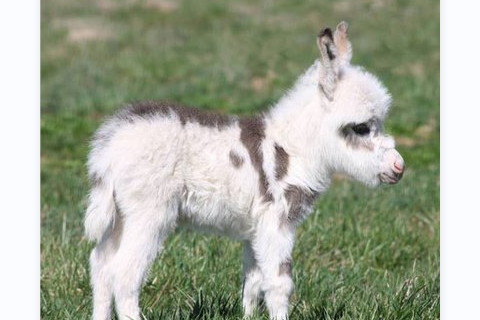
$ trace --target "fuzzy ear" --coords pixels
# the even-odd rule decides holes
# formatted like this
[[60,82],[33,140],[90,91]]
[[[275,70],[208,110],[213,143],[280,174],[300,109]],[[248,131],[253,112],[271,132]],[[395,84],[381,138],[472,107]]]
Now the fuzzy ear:
[[321,68],[320,74],[319,85],[329,100],[333,100],[333,93],[335,89],[337,78],[338,70],[337,65],[335,62],[337,51],[333,40],[333,36],[332,32],[330,28],[324,28],[319,34],[317,38],[317,45],[319,49],[323,68]]
[[329,100],[333,100],[333,95],[338,78],[339,71],[341,67],[350,63],[352,53],[351,44],[347,36],[348,24],[345,22],[341,22],[336,29],[334,34],[330,28],[323,29],[319,34],[317,38],[317,43],[320,53],[323,68],[321,70],[319,85]]
[[335,32],[333,38],[333,40],[337,49],[338,55],[338,62],[340,66],[351,64],[350,63],[352,56],[352,47],[350,42],[348,39],[348,22],[343,21],[338,24]]

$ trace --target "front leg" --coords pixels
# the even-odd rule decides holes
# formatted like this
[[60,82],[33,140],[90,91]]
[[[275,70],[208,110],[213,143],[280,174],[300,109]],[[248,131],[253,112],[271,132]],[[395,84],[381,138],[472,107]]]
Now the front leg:
[[257,264],[261,271],[263,278],[261,289],[265,294],[265,302],[269,312],[270,319],[281,320],[288,319],[288,312],[289,300],[294,288],[291,272],[291,266],[292,262],[291,255],[294,243],[295,229],[287,220],[282,217],[271,215],[266,215],[260,223],[258,227],[256,236],[253,243],[253,249],[255,253]]
[[248,317],[252,316],[257,306],[260,294],[262,281],[263,277],[260,269],[257,264],[253,249],[250,242],[246,241],[244,245],[243,261],[244,277],[243,292],[242,292],[244,315]]

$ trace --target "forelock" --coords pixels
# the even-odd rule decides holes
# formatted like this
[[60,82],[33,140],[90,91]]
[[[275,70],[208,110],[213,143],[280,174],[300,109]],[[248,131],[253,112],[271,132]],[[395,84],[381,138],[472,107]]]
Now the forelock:
[[360,67],[352,66],[343,70],[342,74],[342,78],[337,88],[338,92],[336,98],[338,98],[339,105],[347,105],[356,108],[362,108],[359,110],[354,110],[360,113],[369,113],[373,118],[373,116],[383,120],[387,114],[389,110],[392,98],[385,86],[379,81],[377,77],[361,68]]

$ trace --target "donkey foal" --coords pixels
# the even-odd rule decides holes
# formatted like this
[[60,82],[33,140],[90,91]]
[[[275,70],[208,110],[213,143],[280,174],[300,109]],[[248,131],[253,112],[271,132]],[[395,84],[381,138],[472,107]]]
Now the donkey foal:
[[312,210],[315,199],[328,188],[333,173],[340,172],[369,186],[398,182],[404,170],[404,161],[395,148],[394,140],[383,132],[383,122],[392,101],[388,92],[374,76],[360,68],[350,65],[352,53],[347,34],[347,23],[341,22],[333,33],[328,27],[316,39],[321,56],[297,81],[293,88],[263,115],[245,118],[215,114],[172,104],[149,102],[128,106],[104,123],[94,136],[88,166],[92,187],[85,221],[86,235],[97,244],[90,257],[93,298],[93,320],[110,319],[113,298],[119,319],[140,319],[139,295],[146,273],[170,232],[177,227],[188,227],[225,234],[244,242],[244,269],[243,306],[246,317],[253,314],[261,291],[271,319],[287,319],[289,298],[293,290],[291,275],[291,255],[297,226]]

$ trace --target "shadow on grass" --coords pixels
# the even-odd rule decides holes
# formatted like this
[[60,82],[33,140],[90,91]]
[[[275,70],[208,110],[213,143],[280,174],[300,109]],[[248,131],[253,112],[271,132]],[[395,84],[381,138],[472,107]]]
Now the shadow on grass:
[[[185,305],[177,305],[174,309],[170,309],[155,311],[151,310],[146,312],[144,319],[157,320],[163,319],[176,320],[186,319],[191,320],[197,320],[244,319],[241,304],[241,300],[239,296],[230,294],[223,292],[206,295],[201,290],[196,297],[188,297]],[[297,319],[308,320],[335,320],[342,319],[345,313],[346,307],[344,303],[327,309],[327,306],[332,304],[323,299],[318,304],[313,306],[309,311],[302,313],[297,306],[293,306],[289,318],[293,320]],[[268,320],[268,313],[262,300],[261,301],[256,315],[251,318],[253,320]]]
[[145,312],[145,319],[156,320],[164,319],[175,320],[179,320],[183,319],[194,320],[221,319],[242,319],[241,301],[238,297],[223,292],[215,293],[213,292],[207,296],[200,290],[196,297],[186,297],[187,302],[177,305],[174,309],[154,311],[153,310]]

